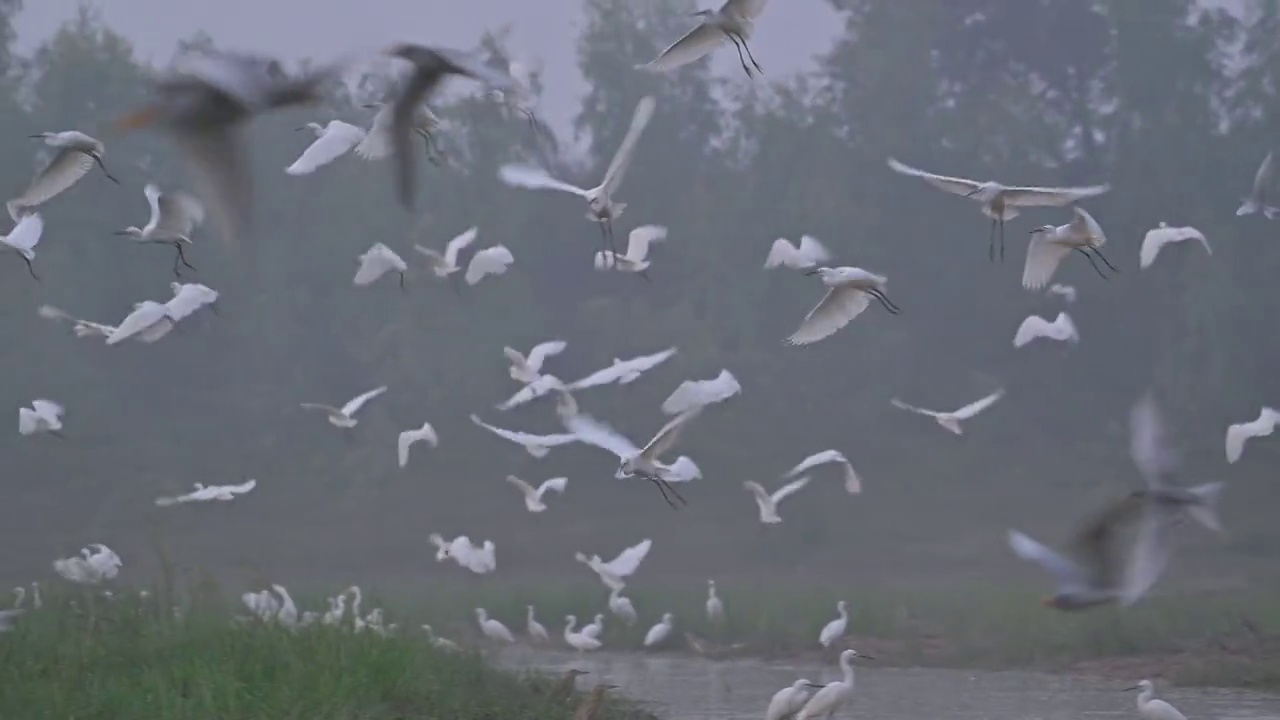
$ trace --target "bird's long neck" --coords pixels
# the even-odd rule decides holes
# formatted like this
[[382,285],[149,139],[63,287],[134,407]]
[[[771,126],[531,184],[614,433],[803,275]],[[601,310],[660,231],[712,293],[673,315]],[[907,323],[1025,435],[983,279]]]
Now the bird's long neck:
[[1143,688],[1137,696],[1136,705],[1140,710],[1153,699],[1154,693],[1154,688]]
[[838,612],[841,619],[847,621],[848,617],[847,608],[844,606],[838,606]]
[[855,673],[852,665],[851,658],[846,658],[842,657],[840,664],[843,675],[843,679],[846,685],[852,688],[855,681]]

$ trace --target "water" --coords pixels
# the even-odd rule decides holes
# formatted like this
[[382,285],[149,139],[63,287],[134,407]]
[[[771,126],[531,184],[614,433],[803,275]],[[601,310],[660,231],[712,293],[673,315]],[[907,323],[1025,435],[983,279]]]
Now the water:
[[[1136,719],[1135,692],[1120,692],[1142,678],[1094,678],[1026,672],[987,672],[960,670],[877,668],[870,661],[856,660],[856,694],[854,700],[837,714],[836,719],[861,718],[904,720],[1072,720]],[[660,716],[688,720],[761,718],[772,694],[802,676],[818,684],[841,678],[834,660],[827,665],[742,659],[714,660],[687,656],[597,653],[586,654],[519,647],[504,650],[498,663],[511,668],[532,667],[559,674],[572,666],[592,673],[578,680],[583,690],[600,681],[618,685],[627,696],[652,703],[651,709]],[[1225,689],[1176,688],[1157,681],[1157,696],[1169,700],[1191,720],[1280,720],[1280,696]]]

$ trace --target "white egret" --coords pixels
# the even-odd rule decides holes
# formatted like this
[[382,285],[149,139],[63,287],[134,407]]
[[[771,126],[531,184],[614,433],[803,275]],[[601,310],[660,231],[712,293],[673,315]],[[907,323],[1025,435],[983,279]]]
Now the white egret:
[[588,388],[610,383],[628,384],[638,379],[642,374],[666,361],[678,351],[674,346],[663,351],[649,355],[641,356],[625,360],[615,358],[610,366],[595,372],[579,380],[569,383],[564,387],[570,390],[575,390]]
[[505,401],[495,406],[498,410],[506,411],[565,387],[563,382],[553,375],[545,374],[527,384]]
[[73,316],[58,308],[46,304],[38,307],[38,314],[44,318],[54,320],[64,320],[72,323],[74,334],[78,337],[85,337],[96,336],[104,338],[108,337],[117,329],[113,326],[94,322]]
[[1062,226],[1042,225],[1030,231],[1031,237],[1027,250],[1022,281],[1023,288],[1037,290],[1049,283],[1061,262],[1072,252],[1078,252],[1085,256],[1100,277],[1108,278],[1092,259],[1096,255],[1111,271],[1119,272],[1101,252],[1100,247],[1108,241],[1099,224],[1090,214],[1078,207],[1073,207],[1073,221]]
[[537,98],[533,91],[532,71],[526,64],[514,59],[506,58],[507,71],[513,82],[507,90],[490,90],[490,97],[502,105],[504,111],[516,110],[525,116],[534,132],[540,134],[545,132],[536,116]]
[[820,632],[819,637],[819,642],[824,648],[829,646],[836,640],[843,636],[847,628],[848,623],[848,619],[847,605],[845,600],[840,600],[837,604],[838,617],[832,620],[825,625]]
[[246,592],[241,595],[241,600],[254,616],[265,622],[274,620],[282,608],[282,602],[268,590],[264,589],[258,592]]
[[527,356],[508,346],[503,348],[504,354],[511,364],[509,374],[512,379],[526,384],[536,381],[541,375],[540,371],[546,359],[551,356],[557,355],[564,351],[567,346],[566,342],[562,340],[553,340],[540,343],[532,348]]
[[603,562],[599,555],[593,555],[589,557],[580,552],[575,553],[575,560],[585,564],[594,571],[608,588],[621,590],[625,585],[624,579],[633,574],[647,555],[652,546],[652,540],[647,538],[634,545],[625,549],[609,562]]
[[784,267],[797,270],[809,270],[831,259],[831,254],[828,250],[817,238],[803,234],[798,247],[792,244],[786,238],[779,238],[774,241],[764,263],[764,270]]
[[725,616],[724,604],[717,594],[715,579],[710,579],[707,581],[708,587],[708,594],[705,606],[705,610],[708,621],[714,624],[719,624],[723,623]]
[[804,459],[784,475],[785,479],[798,476],[815,467],[827,464],[839,464],[842,468],[842,476],[846,492],[852,495],[861,493],[862,487],[861,479],[845,456],[840,451],[829,449],[814,454]]
[[12,609],[8,610],[0,611],[0,633],[12,631],[15,623],[17,619],[27,612],[25,609]]
[[113,551],[102,543],[93,543],[88,546],[92,551],[85,560],[105,579],[112,579],[116,577],[122,564],[121,558]]
[[1136,702],[1139,716],[1144,720],[1186,720],[1185,716],[1168,702],[1154,697],[1154,685],[1151,680],[1143,679],[1137,685],[1127,688],[1126,691],[1139,690]]
[[173,267],[175,275],[180,274],[179,263],[191,269],[196,269],[186,260],[183,244],[191,244],[190,236],[196,227],[204,222],[205,214],[204,206],[194,196],[181,192],[163,192],[153,182],[144,186],[144,193],[150,208],[150,215],[147,223],[141,229],[134,225],[115,232],[116,236],[127,236],[140,243],[171,245],[176,251]]
[[173,496],[163,496],[155,499],[154,504],[163,507],[192,502],[221,501],[231,501],[239,495],[245,494],[256,488],[256,479],[250,479],[241,484],[234,485],[206,486],[200,483],[194,483],[194,490],[183,495]]
[[951,412],[940,412],[917,407],[905,403],[895,398],[891,399],[891,404],[900,409],[932,417],[944,428],[957,435],[963,434],[960,422],[972,418],[988,408],[1003,396],[1005,390],[1001,389],[977,401]]
[[165,304],[147,300],[136,303],[132,312],[123,319],[105,341],[107,345],[117,344],[136,335],[145,342],[153,342],[161,338],[172,329],[174,322]]
[[674,618],[673,614],[668,612],[663,614],[660,622],[652,626],[647,632],[643,641],[643,647],[650,648],[658,645],[664,642],[670,635],[674,626]]
[[800,710],[811,696],[814,688],[820,688],[824,686],[811,683],[808,679],[800,678],[790,685],[776,692],[772,697],[766,711],[765,720],[789,720]]
[[399,276],[399,286],[404,290],[405,274],[408,268],[404,260],[394,251],[382,242],[376,242],[367,251],[357,257],[359,266],[353,280],[353,284],[357,286],[366,286],[374,282],[390,271],[395,271]]
[[536,620],[534,606],[532,605],[527,605],[526,628],[527,634],[531,640],[538,642],[547,642],[550,640],[548,632],[543,625]]
[[584,626],[580,631],[581,634],[592,638],[598,638],[603,629],[604,618],[604,614],[596,614],[593,619],[592,623]]
[[749,78],[753,76],[752,70],[747,64],[748,57],[757,72],[764,73],[752,55],[747,43],[753,32],[754,22],[766,6],[766,0],[726,0],[718,10],[699,10],[692,15],[703,18],[702,23],[671,44],[653,60],[635,68],[658,72],[666,72],[698,60],[720,46],[727,38],[735,45],[743,68]]
[[1043,338],[1063,342],[1078,343],[1080,338],[1077,328],[1068,314],[1060,311],[1053,322],[1037,315],[1031,315],[1024,319],[1017,329],[1013,341],[1014,348],[1020,348],[1038,338]]
[[55,155],[35,177],[21,195],[8,202],[8,211],[15,221],[25,211],[43,204],[70,188],[91,171],[95,164],[102,169],[104,175],[114,183],[119,184],[118,180],[107,171],[103,162],[105,147],[103,143],[84,133],[77,131],[40,132],[29,137],[42,139],[47,145],[57,149]]
[[496,245],[476,252],[469,262],[464,277],[467,284],[473,286],[487,276],[499,276],[505,273],[515,259],[509,249],[502,245]]
[[459,536],[449,543],[445,543],[439,534],[432,533],[428,538],[438,549],[436,557],[438,561],[447,558],[453,559],[456,564],[477,574],[486,574],[496,570],[496,545],[490,540],[486,540],[479,546],[472,543],[467,536]]
[[174,295],[171,299],[164,304],[169,319],[176,323],[193,314],[200,309],[207,306],[216,313],[215,304],[220,296],[218,292],[200,283],[186,283],[170,282],[170,288]]
[[353,417],[367,402],[387,392],[388,386],[381,386],[357,396],[349,401],[341,408],[336,408],[328,405],[315,403],[301,403],[300,408],[318,410],[326,413],[329,422],[337,427],[344,428],[354,427],[358,421]]
[[479,59],[458,51],[440,48],[433,48],[411,43],[398,43],[387,48],[384,54],[404,60],[414,66],[411,75],[405,79],[392,103],[391,142],[396,162],[396,183],[400,201],[407,208],[412,208],[417,179],[415,156],[411,147],[417,109],[428,101],[447,76],[452,75],[466,76],[498,89],[506,89],[514,84],[510,77],[487,66]]
[[1246,441],[1252,438],[1268,436],[1272,434],[1276,426],[1280,421],[1280,411],[1264,406],[1260,411],[1258,418],[1250,422],[1232,424],[1227,429],[1225,439],[1226,458],[1229,463],[1235,463],[1240,459]]
[[599,649],[602,644],[597,638],[589,636],[579,632],[574,632],[574,626],[577,622],[577,617],[573,615],[569,615],[565,617],[566,623],[563,636],[567,644],[580,652]]
[[403,468],[407,466],[411,446],[418,442],[425,442],[433,449],[438,446],[438,437],[430,422],[424,422],[422,426],[416,429],[405,430],[399,434],[397,442],[397,455],[399,467]]
[[1273,154],[1269,151],[1257,169],[1253,182],[1250,195],[1244,199],[1241,205],[1236,212],[1237,217],[1262,212],[1269,219],[1273,219],[1280,210],[1267,204],[1266,197],[1273,181],[1274,169]]
[[15,597],[14,603],[12,607],[15,609],[21,608],[25,600],[26,594],[26,589],[22,586],[15,586],[12,591]]
[[855,676],[852,664],[853,658],[875,659],[866,655],[862,655],[850,648],[843,651],[839,658],[839,665],[843,675],[842,680],[829,683],[816,692],[795,715],[795,720],[807,720],[824,716],[830,718],[853,697],[855,689]]
[[32,408],[20,407],[18,418],[18,427],[21,435],[26,436],[42,432],[48,432],[54,435],[61,436],[61,430],[63,426],[61,418],[65,411],[62,405],[56,402],[45,399],[37,399],[32,401]]
[[[354,148],[355,155],[372,162],[392,156],[394,150],[392,139],[394,105],[384,102],[377,102],[362,105],[366,109],[377,109],[365,136]],[[420,105],[413,110],[411,122],[412,131],[423,139],[426,147],[428,160],[434,164],[439,164],[436,154],[442,155],[434,138],[434,132],[443,126],[443,122],[425,105]]]
[[1172,227],[1162,220],[1156,228],[1148,231],[1145,235],[1140,248],[1140,269],[1146,269],[1152,264],[1163,247],[1170,243],[1192,240],[1200,242],[1205,249],[1207,254],[1212,255],[1212,250],[1205,236],[1197,229],[1189,226],[1177,227]]
[[662,404],[661,409],[665,415],[678,415],[693,409],[724,401],[741,393],[741,387],[733,374],[726,369],[722,369],[718,376],[709,380],[689,380],[682,382]]
[[509,441],[523,446],[528,453],[536,458],[545,457],[549,452],[551,447],[577,442],[577,435],[566,433],[550,435],[538,435],[517,431],[512,431],[486,424],[473,414],[471,418],[472,422]]
[[627,249],[623,255],[617,255],[607,250],[597,251],[594,261],[595,269],[600,270],[616,269],[621,271],[637,273],[646,280],[650,280],[647,269],[651,264],[648,260],[649,247],[651,243],[665,240],[669,230],[664,226],[646,225],[634,229],[629,233]]
[[451,640],[442,637],[436,636],[431,626],[424,623],[421,627],[427,635],[428,640],[435,649],[445,652],[458,652],[462,650],[459,645]]
[[514,643],[515,639],[512,633],[504,624],[497,620],[488,617],[485,608],[475,608],[478,623],[482,632],[488,639],[508,643]]
[[478,236],[478,226],[473,226],[453,238],[447,243],[443,254],[433,249],[417,244],[413,246],[416,251],[426,257],[430,270],[439,278],[448,278],[462,269],[458,262],[458,256],[461,250],[472,244]]
[[612,588],[608,600],[608,607],[611,613],[623,620],[627,626],[631,626],[635,624],[638,618],[637,613],[631,600],[621,594],[621,588]]
[[296,176],[309,174],[321,167],[331,163],[352,150],[365,139],[367,134],[364,129],[340,120],[333,120],[324,126],[311,121],[296,131],[311,129],[316,138],[291,165],[284,170],[287,174]]
[[328,626],[335,626],[341,624],[346,611],[346,594],[340,594],[336,596],[328,598],[330,609],[321,617],[321,624]]
[[564,477],[557,477],[546,480],[535,488],[525,481],[513,475],[508,475],[506,481],[521,490],[527,510],[532,513],[544,512],[547,508],[542,499],[544,494],[550,490],[561,494],[566,490],[568,479]]
[[276,620],[281,624],[287,627],[293,627],[297,625],[299,613],[297,607],[288,591],[283,585],[277,584],[272,584],[271,588],[281,597],[281,605],[280,609],[276,614]]
[[888,167],[901,174],[921,178],[931,185],[946,192],[970,198],[981,204],[983,214],[992,219],[989,243],[989,259],[994,259],[997,226],[999,229],[1000,255],[1003,260],[1004,252],[1004,222],[1018,216],[1022,207],[1059,207],[1073,204],[1081,200],[1106,193],[1110,188],[1109,184],[1077,187],[1042,187],[1008,186],[992,181],[980,182],[968,179],[935,174],[905,165],[893,158],[887,158]]
[[828,292],[806,316],[798,329],[787,339],[787,343],[794,345],[810,344],[826,338],[845,326],[863,312],[874,298],[891,314],[898,314],[901,310],[886,296],[887,277],[875,274],[860,268],[846,267],[818,267],[807,272],[808,275],[819,275]]
[[1077,298],[1077,289],[1073,286],[1056,283],[1048,286],[1047,293],[1057,295],[1063,298],[1066,303],[1074,303]]
[[20,217],[8,235],[0,236],[0,244],[18,254],[23,260],[33,278],[39,281],[31,262],[35,256],[35,248],[42,236],[44,225],[42,217],[35,213],[29,213]]
[[614,201],[613,197],[618,191],[631,162],[635,148],[643,131],[651,119],[656,105],[655,98],[647,95],[638,102],[629,128],[611,162],[600,185],[588,190],[554,178],[545,170],[536,166],[509,164],[499,168],[499,178],[508,185],[532,189],[547,189],[570,193],[584,198],[588,204],[587,218],[600,224],[605,245],[604,249],[616,254],[614,245],[612,223],[619,218],[628,204]]
[[759,483],[752,481],[745,481],[742,486],[753,493],[759,512],[760,522],[764,524],[777,524],[783,522],[777,511],[777,505],[784,499],[806,486],[811,479],[807,476],[786,484],[771,494],[767,493]]

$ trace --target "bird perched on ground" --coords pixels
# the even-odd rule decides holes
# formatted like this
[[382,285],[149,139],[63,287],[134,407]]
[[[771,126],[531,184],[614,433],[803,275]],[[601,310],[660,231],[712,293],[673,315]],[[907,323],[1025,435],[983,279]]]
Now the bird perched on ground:
[[798,712],[812,695],[814,689],[819,689],[825,686],[812,683],[807,679],[802,678],[797,680],[791,685],[776,692],[772,697],[766,711],[765,720],[788,720]]
[[775,524],[783,522],[777,511],[777,505],[784,499],[806,486],[810,479],[806,476],[786,484],[771,494],[767,493],[759,483],[752,481],[745,481],[742,486],[752,493],[758,506],[760,522],[764,524]]
[[18,426],[21,435],[26,436],[42,432],[48,432],[54,435],[61,435],[62,424],[61,417],[66,410],[58,403],[45,399],[37,399],[32,402],[32,408],[21,407],[19,411]]
[[1019,326],[1015,333],[1013,344],[1015,348],[1020,348],[1038,338],[1043,338],[1063,342],[1078,343],[1080,338],[1074,323],[1068,314],[1060,311],[1054,321],[1050,322],[1037,315],[1028,316]]
[[621,588],[612,588],[608,600],[608,606],[611,613],[623,620],[627,626],[631,626],[635,624],[638,618],[637,613],[631,600],[621,594]]
[[526,630],[530,640],[537,642],[547,642],[550,640],[549,635],[544,626],[535,619],[534,605],[527,605],[526,624]]
[[589,671],[581,670],[574,668],[569,668],[557,681],[548,692],[548,700],[553,702],[562,703],[568,701],[572,696],[575,688],[576,678],[583,675],[589,674]]
[[203,205],[193,196],[180,192],[162,192],[156,184],[150,183],[144,187],[144,193],[150,207],[150,216],[146,225],[141,228],[130,226],[113,234],[129,237],[140,243],[170,244],[176,251],[173,268],[175,275],[180,274],[179,262],[192,270],[196,269],[186,261],[183,244],[191,244],[190,234],[204,221],[205,213]]
[[387,392],[388,386],[381,386],[358,396],[349,401],[341,408],[336,408],[325,404],[309,403],[301,403],[300,408],[318,410],[326,413],[330,423],[337,427],[344,428],[354,427],[358,422],[353,416],[369,401]]
[[105,147],[102,142],[84,133],[75,130],[58,132],[42,132],[29,137],[42,139],[46,144],[56,149],[54,156],[34,178],[22,194],[7,202],[7,209],[15,222],[24,213],[47,202],[77,183],[97,165],[106,177],[114,183],[119,184],[118,180],[108,172],[103,161]]
[[476,608],[475,612],[477,620],[482,632],[488,639],[505,643],[510,644],[515,642],[514,636],[508,628],[498,620],[488,617],[485,608]]
[[693,16],[703,18],[703,22],[670,45],[653,60],[635,68],[655,72],[666,72],[698,60],[729,40],[735,45],[743,68],[749,78],[753,76],[752,68],[747,65],[748,58],[756,72],[764,72],[752,55],[747,43],[754,30],[754,21],[764,9],[767,0],[726,0],[718,10],[702,10],[695,12]]
[[785,342],[793,345],[809,344],[824,339],[844,327],[864,311],[873,297],[891,314],[898,314],[901,310],[886,296],[887,277],[875,274],[861,268],[847,267],[818,267],[808,271],[806,275],[818,275],[828,290],[819,302],[806,316],[800,326]]
[[1189,226],[1179,227],[1170,227],[1167,223],[1162,221],[1158,227],[1147,232],[1140,247],[1140,269],[1146,269],[1154,262],[1161,249],[1168,244],[1193,240],[1200,242],[1205,249],[1207,254],[1212,255],[1212,250],[1204,235],[1197,229]]
[[1246,441],[1252,438],[1270,436],[1280,421],[1280,412],[1270,407],[1262,407],[1258,418],[1250,422],[1233,424],[1228,427],[1225,438],[1226,458],[1229,463],[1235,463],[1240,459]]
[[1001,389],[981,399],[952,412],[940,412],[921,408],[907,404],[895,398],[891,399],[891,404],[900,409],[932,417],[944,428],[957,435],[962,435],[961,421],[970,419],[990,407],[1003,396],[1005,390]]
[[819,637],[819,642],[824,648],[828,647],[845,633],[848,622],[848,618],[847,605],[845,600],[840,600],[837,604],[838,617],[832,620],[825,625],[820,632]]
[[1078,252],[1084,256],[1100,277],[1107,277],[1092,259],[1095,255],[1111,270],[1119,272],[1099,250],[1108,241],[1100,226],[1094,218],[1081,208],[1075,206],[1073,210],[1074,216],[1071,222],[1062,226],[1042,225],[1032,230],[1026,257],[1022,282],[1024,288],[1034,290],[1044,287],[1052,278],[1061,262],[1072,252]]
[[766,258],[764,265],[766,270],[782,267],[798,270],[809,270],[831,259],[831,254],[827,249],[818,239],[808,235],[803,235],[798,246],[792,245],[786,238],[779,238],[775,240]]
[[720,624],[724,622],[725,612],[723,602],[718,596],[714,579],[708,579],[707,583],[708,587],[708,593],[705,605],[705,610],[708,621],[714,624]]
[[654,625],[647,631],[642,644],[644,648],[649,648],[659,645],[669,637],[674,627],[674,617],[672,613],[664,613],[660,622]]
[[397,455],[399,467],[403,468],[407,466],[411,446],[418,442],[425,442],[433,449],[438,446],[438,436],[430,423],[424,422],[422,426],[416,429],[405,430],[399,434],[397,444]]
[[855,658],[875,659],[869,656],[860,654],[852,649],[846,649],[840,655],[839,664],[843,674],[842,680],[829,683],[816,692],[795,715],[795,720],[808,720],[825,716],[829,718],[852,698],[855,688],[855,680],[852,662]]
[[597,684],[574,712],[572,720],[594,720],[606,701],[605,693],[610,690],[615,689],[619,686],[608,684]]
[[1185,716],[1173,706],[1164,700],[1154,698],[1154,685],[1150,680],[1144,679],[1134,686],[1125,689],[1127,691],[1140,690],[1136,702],[1139,715],[1143,720],[1186,720]]

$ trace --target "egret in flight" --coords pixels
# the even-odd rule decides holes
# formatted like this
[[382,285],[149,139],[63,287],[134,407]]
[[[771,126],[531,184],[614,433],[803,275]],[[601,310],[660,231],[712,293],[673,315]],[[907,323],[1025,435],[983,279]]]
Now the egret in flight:
[[752,68],[747,66],[747,58],[758,73],[764,72],[753,56],[747,43],[754,30],[754,22],[766,6],[766,0],[727,0],[718,10],[698,10],[692,16],[703,18],[703,22],[670,45],[652,61],[636,68],[657,72],[666,72],[698,60],[720,46],[726,39],[732,42],[737,50],[741,64],[748,77],[753,77]]

